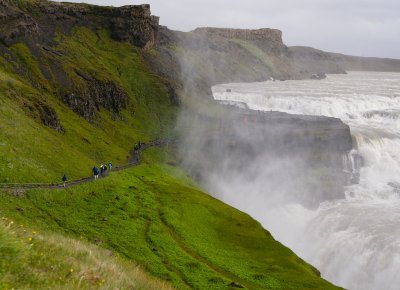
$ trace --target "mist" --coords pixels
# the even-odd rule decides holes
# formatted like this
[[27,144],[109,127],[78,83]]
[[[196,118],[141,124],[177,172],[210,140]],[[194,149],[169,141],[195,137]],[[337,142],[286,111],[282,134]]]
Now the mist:
[[[351,289],[395,289],[398,284],[397,263],[400,242],[396,220],[400,215],[398,208],[399,200],[396,184],[400,171],[398,151],[400,139],[398,135],[399,101],[398,73],[365,73],[331,76],[324,80],[314,80],[274,82],[214,84],[227,79],[227,75],[221,75],[230,64],[230,59],[216,58],[213,44],[206,40],[186,40],[185,46],[195,48],[196,53],[188,49],[178,49],[185,105],[182,109],[175,129],[180,137],[179,152],[182,167],[211,195],[249,214],[256,219],[280,241],[321,271],[323,277],[336,284]],[[232,74],[232,79],[242,79],[240,75]],[[270,74],[266,73],[262,78],[267,78]],[[213,64],[211,71],[208,61]]]
[[[352,149],[352,144],[347,127],[338,119],[317,116],[291,115],[280,112],[265,112],[261,110],[250,110],[244,102],[221,102],[214,99],[215,92],[210,89],[216,83],[231,80],[246,80],[243,71],[225,71],[231,67],[232,60],[216,53],[214,42],[204,35],[191,36],[183,35],[176,50],[182,82],[181,94],[186,97],[176,128],[178,135],[182,137],[180,151],[182,158],[182,166],[213,195],[223,200],[229,200],[231,204],[238,208],[251,208],[251,215],[262,216],[266,208],[291,203],[298,203],[311,208],[317,206],[321,201],[344,197],[343,187],[350,182],[350,176],[342,171],[343,153]],[[231,96],[230,85],[226,85],[218,90]],[[267,71],[260,79],[270,78],[273,74]],[[327,131],[317,135],[315,131]]]
[[[250,213],[257,218],[262,218],[267,209],[291,203],[299,203],[307,207],[313,208],[325,200],[343,197],[343,186],[349,181],[341,171],[335,172],[337,168],[341,166],[342,158],[337,146],[329,142],[334,140],[326,139],[318,142],[312,135],[312,129],[318,130],[318,118],[308,121],[312,124],[307,128],[297,124],[298,118],[278,113],[253,112],[228,106],[220,109],[217,116],[207,117],[199,115],[192,111],[182,112],[177,128],[183,137],[182,147],[179,149],[183,157],[183,166],[208,192],[238,208]],[[326,152],[321,148],[326,148]]]

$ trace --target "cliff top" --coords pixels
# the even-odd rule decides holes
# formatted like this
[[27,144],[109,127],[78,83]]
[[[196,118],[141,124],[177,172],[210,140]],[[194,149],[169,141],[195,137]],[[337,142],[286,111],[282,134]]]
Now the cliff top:
[[196,29],[192,32],[206,34],[210,36],[217,36],[232,39],[238,39],[250,41],[272,41],[276,42],[283,43],[282,36],[282,31],[275,29],[268,28],[256,29],[235,29],[225,28],[205,27],[196,28]]

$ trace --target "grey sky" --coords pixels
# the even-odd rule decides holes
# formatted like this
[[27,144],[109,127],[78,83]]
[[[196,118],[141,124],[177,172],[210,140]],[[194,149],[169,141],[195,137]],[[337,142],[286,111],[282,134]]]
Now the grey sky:
[[151,4],[153,14],[161,17],[161,24],[177,30],[188,31],[197,27],[206,26],[237,28],[277,28],[283,31],[284,42],[288,45],[301,45],[310,46],[324,50],[362,56],[370,56],[400,58],[400,0],[251,0],[247,1],[223,0],[189,0],[185,1],[169,0],[144,0],[139,2],[127,0],[69,0],[69,2],[84,2],[101,5],[111,5],[115,6],[147,3]]

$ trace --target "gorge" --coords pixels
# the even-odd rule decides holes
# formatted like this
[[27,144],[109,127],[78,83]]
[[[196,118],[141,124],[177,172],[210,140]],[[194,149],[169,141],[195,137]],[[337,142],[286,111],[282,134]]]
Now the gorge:
[[[34,253],[30,267],[9,267],[17,279],[4,285],[31,286],[30,276],[18,273],[38,273],[37,285],[72,287],[82,283],[88,288],[112,282],[113,268],[105,274],[95,267],[88,270],[77,261],[56,256],[83,241],[103,250],[100,260],[107,261],[115,255],[138,265],[168,286],[182,289],[229,289],[245,287],[251,289],[337,289],[331,282],[354,289],[363,278],[359,271],[364,270],[371,278],[364,281],[371,287],[396,285],[392,266],[382,265],[382,275],[373,280],[374,265],[368,268],[368,259],[351,266],[353,271],[346,277],[345,254],[358,255],[357,248],[348,247],[349,252],[336,252],[337,248],[347,246],[330,238],[346,231],[346,222],[334,214],[351,217],[360,200],[365,201],[364,190],[376,172],[387,173],[389,179],[379,178],[378,199],[373,188],[367,198],[376,201],[395,215],[384,215],[380,207],[359,206],[359,228],[372,222],[362,215],[370,208],[388,228],[371,228],[371,241],[382,240],[381,232],[390,231],[397,212],[385,198],[396,203],[397,182],[394,171],[384,171],[387,164],[370,165],[379,155],[377,148],[386,148],[382,155],[393,157],[389,164],[398,164],[392,154],[397,132],[356,132],[357,121],[369,119],[397,128],[397,112],[386,108],[397,104],[397,86],[380,96],[374,106],[384,104],[375,110],[357,111],[358,106],[369,107],[368,87],[358,87],[367,97],[344,107],[341,96],[358,90],[350,85],[338,88],[333,81],[360,81],[349,70],[400,72],[400,60],[351,57],[304,47],[289,47],[283,44],[281,30],[264,28],[255,30],[205,27],[189,32],[174,31],[159,25],[159,17],[151,15],[150,5],[109,7],[35,0],[0,0],[0,184],[0,212],[4,219],[31,229],[25,230],[8,222],[0,230],[0,242],[21,238],[34,251],[20,251],[20,240],[15,253]],[[112,172],[109,178],[85,185],[55,191],[7,189],[8,184],[57,182],[65,172],[72,181],[86,176],[94,165],[111,161],[121,166],[130,161],[133,144],[139,141],[149,143],[155,140],[175,140],[165,148],[153,148],[144,154],[140,165],[125,172]],[[64,243],[62,252],[42,241],[53,241],[52,233],[74,240]],[[322,103],[318,98],[328,93],[331,89],[339,103]],[[389,74],[375,81],[376,87],[392,85]],[[378,246],[374,242],[363,244],[365,249]],[[44,234],[40,239],[31,234],[37,230]],[[51,264],[52,258],[61,260],[56,268]],[[388,264],[395,264],[393,259],[381,259]],[[375,254],[371,261],[382,261]],[[273,238],[295,250],[296,254]],[[397,242],[393,229],[392,241]],[[326,76],[325,80],[310,80]]]

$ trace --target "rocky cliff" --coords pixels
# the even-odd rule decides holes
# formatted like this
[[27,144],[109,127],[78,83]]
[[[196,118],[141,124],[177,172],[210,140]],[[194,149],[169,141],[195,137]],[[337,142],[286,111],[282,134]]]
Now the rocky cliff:
[[298,47],[289,47],[289,51],[295,65],[297,67],[302,70],[327,73],[344,73],[347,71],[371,71],[394,72],[400,72],[400,60],[384,58],[362,57],[352,56],[341,54],[322,51],[314,48],[296,46]]
[[210,96],[210,87],[219,83],[264,81],[273,77],[277,79],[297,79],[311,77],[311,72],[303,73],[293,65],[288,48],[282,41],[280,30],[270,29],[250,30],[210,28],[200,28],[188,33],[173,31],[165,27],[160,27],[157,46],[157,57],[149,57],[148,60],[154,70],[177,83],[179,88],[185,92],[206,92]]
[[[33,1],[22,1],[0,0],[0,52],[13,72],[30,81],[30,84],[44,94],[48,93],[55,94],[76,113],[88,120],[93,120],[102,108],[112,112],[114,120],[128,106],[129,100],[127,93],[111,75],[94,73],[84,64],[89,60],[85,59],[79,60],[82,67],[67,65],[72,60],[67,48],[60,48],[60,41],[72,35],[80,28],[91,29],[97,36],[98,43],[101,39],[100,35],[104,30],[116,41],[129,43],[135,47],[145,51],[153,48],[157,42],[159,18],[151,15],[150,5],[141,5],[125,6],[117,8],[111,7],[103,7],[83,4],[61,3],[37,0]],[[23,109],[49,127],[63,133],[62,127],[56,112],[42,101],[33,100],[31,107],[22,102]]]
[[136,46],[146,49],[153,47],[156,43],[159,18],[151,15],[150,9],[150,5],[142,5],[126,6],[118,8],[110,7],[103,7],[81,4],[63,3],[43,1],[22,1],[0,0],[0,41],[4,44],[8,46],[18,42],[30,42],[37,45],[47,44],[52,42],[57,33],[70,33],[74,27],[84,26],[93,29],[109,29],[114,39],[129,42]]

